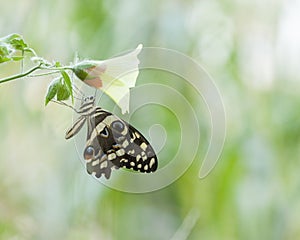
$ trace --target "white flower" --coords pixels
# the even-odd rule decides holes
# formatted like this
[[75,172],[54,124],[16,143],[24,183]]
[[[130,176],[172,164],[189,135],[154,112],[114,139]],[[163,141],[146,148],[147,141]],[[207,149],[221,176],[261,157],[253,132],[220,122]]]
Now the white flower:
[[136,80],[140,71],[138,67],[139,63],[138,55],[141,51],[143,46],[140,43],[137,48],[131,52],[125,55],[101,61],[87,60],[81,62],[77,64],[73,67],[73,71],[79,79],[90,86],[100,89],[110,96],[119,106],[121,109],[123,114],[129,111],[129,89],[135,86]]

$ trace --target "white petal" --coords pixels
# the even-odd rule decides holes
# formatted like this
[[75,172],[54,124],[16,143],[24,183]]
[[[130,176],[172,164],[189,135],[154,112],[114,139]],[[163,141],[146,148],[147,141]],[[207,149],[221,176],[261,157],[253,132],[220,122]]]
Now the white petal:
[[[111,80],[117,79],[122,82],[129,87],[134,87],[135,85],[136,79],[139,72],[138,69],[139,61],[137,57],[137,56],[140,52],[142,48],[142,44],[139,44],[137,48],[133,51],[125,55],[106,60],[100,62],[106,67],[106,68],[104,72],[105,75],[111,77],[110,81]],[[132,78],[126,77],[126,74],[134,72],[135,71],[136,71],[136,75],[133,79],[132,77],[135,75],[129,76]]]
[[85,62],[90,63],[96,67],[90,69],[88,73],[89,76],[84,82],[92,87],[99,88],[107,94],[118,104],[121,109],[123,114],[129,111],[129,89],[135,86],[139,71],[138,64],[139,66],[139,60],[137,57],[141,51],[143,46],[140,43],[137,48],[131,52],[122,56],[117,57],[106,60],[100,61],[87,61]]
[[142,44],[140,44],[135,50],[123,56],[118,57],[103,61],[102,63],[106,66],[104,73],[100,74],[100,76],[103,85],[101,89],[107,94],[119,105],[121,109],[123,114],[129,111],[129,89],[135,86],[137,77],[138,77],[139,71],[138,65],[139,63],[137,56],[140,52],[142,48]]

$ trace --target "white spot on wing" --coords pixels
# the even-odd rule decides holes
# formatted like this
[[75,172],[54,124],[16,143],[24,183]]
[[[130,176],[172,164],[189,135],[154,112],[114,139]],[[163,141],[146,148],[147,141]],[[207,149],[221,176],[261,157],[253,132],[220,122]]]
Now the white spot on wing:
[[116,158],[116,154],[114,153],[112,153],[108,155],[108,160],[112,160]]
[[133,143],[136,138],[135,134],[133,132],[132,136],[133,136],[130,140],[131,143]]
[[129,154],[133,155],[135,152],[135,150],[133,149],[131,150],[129,150],[128,153]]
[[120,149],[116,151],[117,156],[121,156],[125,154],[125,150],[124,149]]
[[143,161],[147,160],[147,156],[146,156],[145,152],[141,152],[142,159]]
[[134,162],[130,162],[131,167],[132,166],[135,166],[135,163]]
[[108,164],[106,160],[105,162],[101,163],[100,168],[106,168]]
[[107,160],[107,154],[104,154],[101,158],[101,162]]
[[94,166],[98,165],[100,162],[100,160],[98,158],[96,161],[92,161],[91,165]]
[[153,158],[151,158],[149,165],[151,169],[154,163],[155,163],[155,159]]
[[147,147],[147,144],[143,142],[140,146],[143,151],[145,151]]
[[140,137],[139,133],[135,132],[135,136],[138,138],[140,138]]
[[124,149],[125,148],[129,145],[129,144],[127,139],[125,140],[124,141],[122,145]]
[[123,158],[119,161],[122,162],[126,162],[124,163],[128,162],[128,160],[124,158]]

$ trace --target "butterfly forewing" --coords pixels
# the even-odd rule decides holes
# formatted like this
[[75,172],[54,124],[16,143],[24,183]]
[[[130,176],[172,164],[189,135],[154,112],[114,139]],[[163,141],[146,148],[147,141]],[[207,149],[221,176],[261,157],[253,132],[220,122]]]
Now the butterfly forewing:
[[126,155],[125,155],[130,161],[129,165],[126,165],[126,168],[130,168],[129,169],[133,167],[133,170],[135,170],[143,172],[154,172],[157,168],[157,158],[155,154],[154,150],[150,144],[142,134],[136,129],[130,125],[128,125],[128,130],[127,139],[126,137],[127,143],[125,140],[126,146],[128,141],[129,145],[125,148],[126,150]]

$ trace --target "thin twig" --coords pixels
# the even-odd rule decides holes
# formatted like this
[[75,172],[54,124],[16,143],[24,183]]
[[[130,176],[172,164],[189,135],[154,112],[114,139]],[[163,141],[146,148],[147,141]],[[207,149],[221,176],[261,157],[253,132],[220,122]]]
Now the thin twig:
[[59,70],[56,71],[43,73],[30,75],[26,76],[28,77],[37,77],[50,75],[62,72]]
[[37,65],[39,66],[34,67],[26,72],[12,76],[7,78],[1,79],[0,80],[0,84],[6,82],[20,78],[24,77],[35,71],[39,69],[41,69],[41,64]]
[[71,66],[55,67],[57,66],[50,66],[48,67],[44,66],[42,67],[41,68],[41,69],[48,70],[72,70],[75,69]]

